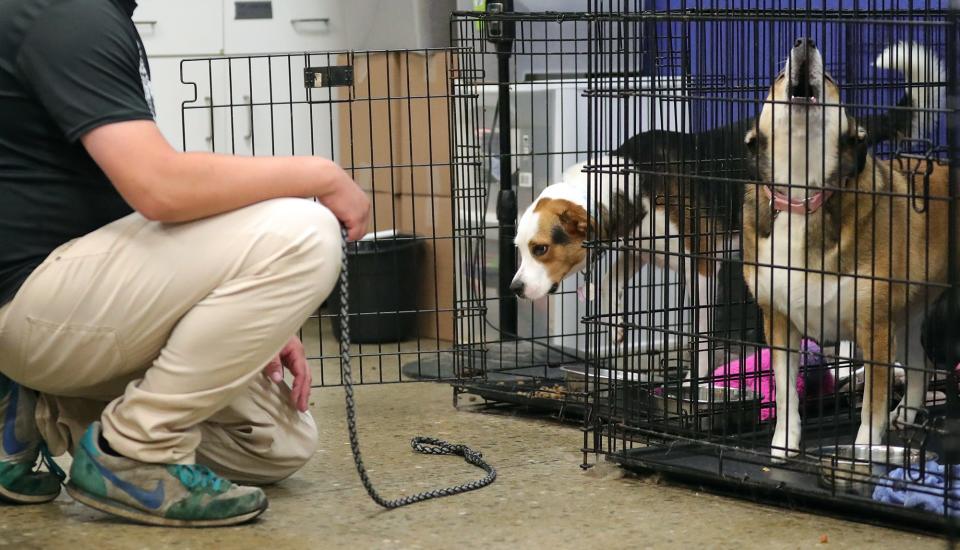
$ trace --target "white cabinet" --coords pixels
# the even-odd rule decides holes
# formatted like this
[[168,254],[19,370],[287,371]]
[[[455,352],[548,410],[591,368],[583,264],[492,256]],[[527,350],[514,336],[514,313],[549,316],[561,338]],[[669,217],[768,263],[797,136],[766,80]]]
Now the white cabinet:
[[350,0],[350,18],[345,21],[351,49],[360,50],[441,48],[450,46],[450,25],[449,14],[458,8],[455,0]]
[[183,125],[181,119],[180,105],[190,97],[189,90],[180,83],[179,59],[154,57],[149,60],[158,126],[168,141],[178,150],[182,150],[184,141],[182,133]]
[[237,2],[229,1],[225,3],[224,50],[227,54],[248,54],[320,51],[346,48],[347,44],[341,6],[343,2],[335,0],[273,0],[272,4],[272,18],[237,19]]
[[[330,90],[313,90],[308,102],[307,90],[303,83],[304,68],[312,66],[325,66],[336,60],[335,56],[296,54],[222,60],[220,64],[229,63],[226,78],[228,93],[234,100],[228,109],[216,109],[226,116],[231,130],[230,152],[247,155],[319,155],[328,157],[332,156],[335,139],[336,105],[333,101],[339,92]],[[217,99],[222,94],[214,94]]]
[[195,151],[212,151],[230,153],[236,150],[230,126],[230,89],[221,83],[227,82],[226,67],[215,62],[197,61],[185,61],[179,58],[156,57],[150,60],[151,73],[154,92],[158,126],[168,141],[178,150]]
[[[303,53],[346,49],[348,42],[343,17],[345,10],[339,0],[278,0],[245,4],[258,4],[256,18],[237,18],[237,2],[225,0],[141,0],[133,18],[143,39],[150,62],[159,127],[176,149],[251,155],[282,155],[299,154],[332,155],[335,132],[334,106],[330,103],[316,103],[316,95],[329,92],[314,92],[314,103],[307,103],[303,80],[303,68],[332,64],[333,57],[323,54],[309,56]],[[196,61],[189,58],[217,58],[210,60]]]
[[149,56],[191,56],[211,54],[218,54],[223,51],[223,28],[224,12],[222,0],[139,0],[133,19]]

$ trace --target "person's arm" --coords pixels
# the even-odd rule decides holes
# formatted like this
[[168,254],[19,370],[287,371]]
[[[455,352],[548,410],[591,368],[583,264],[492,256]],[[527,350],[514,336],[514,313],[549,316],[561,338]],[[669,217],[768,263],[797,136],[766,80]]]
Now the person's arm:
[[313,157],[287,158],[242,158],[220,155],[176,152],[165,140],[154,123],[146,81],[147,64],[129,18],[111,2],[54,2],[26,34],[16,57],[16,70],[25,87],[36,96],[69,142],[79,141],[128,203],[149,218],[166,222],[187,221],[225,212],[274,197],[317,197],[349,228],[352,238],[363,236],[369,201],[352,180],[333,162]]
[[148,219],[164,222],[184,222],[222,213],[273,198],[286,197],[316,197],[334,213],[347,228],[352,239],[359,239],[365,231],[369,214],[369,200],[343,169],[330,160],[317,157],[239,157],[209,153],[177,152],[169,145],[153,121],[126,121],[99,126],[80,137],[82,144],[128,203]]

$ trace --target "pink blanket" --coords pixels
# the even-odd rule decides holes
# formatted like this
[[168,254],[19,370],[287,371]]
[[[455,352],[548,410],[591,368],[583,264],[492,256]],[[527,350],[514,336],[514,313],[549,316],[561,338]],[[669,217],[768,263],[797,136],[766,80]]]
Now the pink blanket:
[[[761,395],[761,420],[775,419],[775,387],[770,348],[764,348],[757,354],[752,354],[742,361],[737,360],[721,366],[713,372],[715,385],[737,388],[741,387],[741,382],[745,382],[746,388]],[[823,363],[820,346],[814,340],[806,339],[801,342],[800,371],[797,380],[797,390],[799,398],[803,398],[810,386],[811,396],[832,394],[835,390],[835,383],[832,373],[826,369],[817,369],[813,372],[806,372],[807,366],[819,365]],[[794,364],[790,368],[797,368]]]

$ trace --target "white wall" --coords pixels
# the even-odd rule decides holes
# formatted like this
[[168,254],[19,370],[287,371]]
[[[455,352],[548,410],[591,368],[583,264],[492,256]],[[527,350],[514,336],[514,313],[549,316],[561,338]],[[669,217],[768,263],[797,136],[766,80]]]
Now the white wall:
[[351,0],[349,12],[346,21],[350,49],[360,50],[432,48],[448,47],[450,43],[450,13],[458,8],[455,0]]
[[[515,0],[515,11],[536,12],[545,11],[586,11],[588,4],[588,0]],[[457,6],[459,10],[469,10],[473,8],[473,0],[457,0]]]

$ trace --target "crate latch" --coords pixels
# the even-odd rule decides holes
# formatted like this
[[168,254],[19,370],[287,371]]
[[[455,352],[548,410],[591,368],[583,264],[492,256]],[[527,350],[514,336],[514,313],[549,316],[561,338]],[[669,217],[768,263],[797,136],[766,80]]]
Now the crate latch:
[[354,73],[352,65],[345,65],[341,66],[311,67],[304,69],[304,83],[306,88],[322,88],[352,86],[354,82]]

